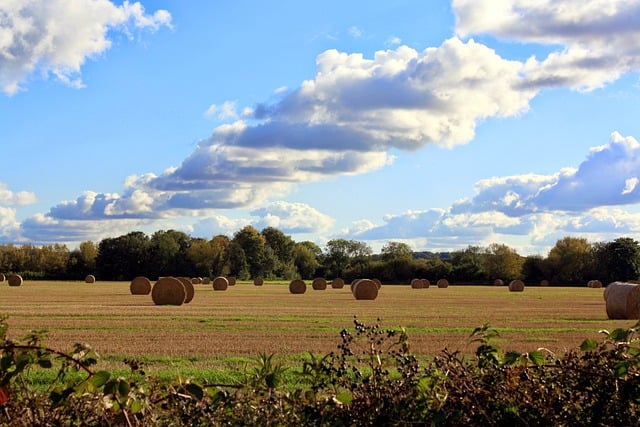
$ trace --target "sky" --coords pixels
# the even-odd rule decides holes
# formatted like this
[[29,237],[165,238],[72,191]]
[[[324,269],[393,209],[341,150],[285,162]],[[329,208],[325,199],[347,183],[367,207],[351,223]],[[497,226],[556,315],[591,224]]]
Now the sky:
[[452,0],[334,1],[260,0],[216,1],[2,0],[0,10],[0,244],[65,244],[70,248],[135,231],[181,230],[193,237],[231,236],[245,225],[277,228],[297,241],[311,240],[323,248],[328,240],[340,238],[363,241],[377,251],[390,241],[406,243],[416,251],[449,251],[497,243],[506,244],[522,255],[545,255],[558,240],[571,235],[596,242],[640,235],[640,0]]

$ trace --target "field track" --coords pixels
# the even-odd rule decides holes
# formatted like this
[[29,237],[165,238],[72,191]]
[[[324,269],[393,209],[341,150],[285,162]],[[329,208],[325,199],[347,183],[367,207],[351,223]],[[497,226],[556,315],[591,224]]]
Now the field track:
[[476,347],[468,342],[470,331],[486,322],[500,332],[502,348],[527,352],[542,347],[557,353],[577,347],[587,336],[600,340],[599,330],[633,326],[636,321],[612,321],[607,318],[601,289],[558,287],[527,287],[524,292],[509,292],[506,286],[470,286],[452,285],[448,288],[411,289],[409,285],[384,285],[375,301],[355,301],[348,288],[314,291],[309,284],[305,295],[291,295],[286,284],[268,283],[260,287],[241,282],[225,291],[213,291],[211,285],[195,285],[195,297],[191,303],[180,306],[154,306],[150,295],[130,295],[128,282],[67,282],[25,281],[21,287],[10,287],[5,283],[0,284],[0,314],[9,314],[9,337],[20,340],[29,330],[47,329],[46,346],[67,351],[77,342],[88,342],[103,357],[118,359],[129,357],[216,359],[234,357],[253,357],[262,352],[291,357],[309,352],[327,353],[336,349],[341,328],[352,328],[354,315],[369,325],[379,318],[384,327],[393,328],[406,327],[412,352],[421,356],[436,354],[445,347],[471,354]]

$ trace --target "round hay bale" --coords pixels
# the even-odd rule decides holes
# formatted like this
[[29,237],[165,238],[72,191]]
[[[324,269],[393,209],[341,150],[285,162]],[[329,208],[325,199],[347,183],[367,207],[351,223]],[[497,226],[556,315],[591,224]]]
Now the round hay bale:
[[217,276],[213,281],[213,290],[216,291],[226,291],[229,285],[229,282],[227,278],[223,276]]
[[142,276],[138,276],[131,281],[130,286],[130,293],[133,295],[147,295],[152,291],[151,281],[146,277]]
[[331,281],[331,287],[335,289],[342,289],[344,286],[344,280],[341,278],[336,278]]
[[508,284],[509,291],[514,292],[520,292],[524,291],[525,286],[523,281],[517,279],[512,281]]
[[5,275],[1,273],[0,274],[0,283],[4,282],[6,279]]
[[88,284],[95,283],[96,279],[96,277],[90,274],[85,277],[85,283],[90,283]]
[[423,283],[421,279],[413,278],[415,279],[412,279],[410,284],[412,289],[420,289],[423,287]]
[[606,311],[609,319],[640,319],[640,285],[626,282],[612,282],[607,286],[604,294],[606,303]]
[[378,288],[373,280],[365,279],[361,279],[354,284],[353,289],[353,294],[356,300],[375,300],[378,295]]
[[184,303],[188,303],[191,302],[194,296],[195,292],[192,281],[191,279],[185,277],[181,277],[179,278],[178,278],[182,284],[185,290],[185,296]]
[[360,280],[361,280],[360,278],[356,278],[355,280],[354,278],[350,284],[350,289],[352,293],[353,291],[354,285]]
[[209,285],[207,284],[211,284],[211,279],[209,277],[206,277],[202,278],[202,284]]
[[376,285],[378,287],[378,291],[382,286],[382,282],[379,279],[375,278],[373,279],[371,279]]
[[234,276],[228,276],[227,278],[228,282],[228,286],[235,286],[236,284],[236,277]]
[[437,287],[440,288],[446,288],[450,285],[449,284],[448,280],[443,278],[444,279],[439,279],[437,282]]
[[306,291],[306,285],[304,281],[300,279],[295,279],[291,281],[289,285],[289,289],[290,293],[295,294],[304,294]]
[[7,281],[8,279],[8,285],[11,286],[20,286],[23,284],[23,280],[21,276],[17,274],[13,274],[13,275],[8,276]]
[[427,279],[421,279],[422,283],[422,287],[423,289],[425,288],[429,288],[430,286],[430,281]]
[[259,277],[257,278],[255,278],[253,282],[255,286],[263,286],[264,282],[263,278]]
[[495,279],[494,281],[494,285],[497,286],[502,286],[504,285],[504,281],[501,279]]
[[602,282],[598,280],[590,280],[587,284],[588,287],[591,288],[602,288]]
[[202,284],[202,278],[198,277],[195,277],[191,279],[191,284],[194,285]]
[[317,290],[326,290],[327,286],[327,283],[325,279],[321,277],[316,277],[312,282],[312,289]]
[[159,305],[181,305],[184,303],[186,296],[186,291],[182,283],[178,278],[172,277],[162,277],[154,284],[151,293],[154,304]]
[[540,282],[540,286],[541,286],[545,287],[550,285],[549,281],[545,279]]

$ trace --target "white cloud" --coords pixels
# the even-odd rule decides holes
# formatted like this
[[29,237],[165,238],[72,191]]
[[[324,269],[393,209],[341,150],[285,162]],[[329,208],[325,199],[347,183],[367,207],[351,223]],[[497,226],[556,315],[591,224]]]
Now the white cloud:
[[213,104],[205,111],[204,115],[208,117],[215,117],[220,120],[228,120],[232,119],[234,120],[238,118],[237,107],[237,103],[234,101],[227,101],[220,105]]
[[625,180],[625,185],[623,190],[622,191],[621,195],[624,195],[632,193],[636,188],[640,180],[636,177],[632,177]]
[[2,205],[17,206],[22,206],[32,204],[36,202],[36,197],[34,193],[25,191],[14,192],[4,183],[0,181],[0,208]]
[[4,242],[13,243],[19,240],[19,234],[20,224],[16,217],[16,213],[15,209],[6,207],[0,206],[0,242]]
[[356,26],[351,26],[348,30],[349,35],[354,38],[361,38],[363,34],[363,31],[359,28]]
[[456,33],[463,37],[474,34],[488,34],[515,41],[561,46],[559,50],[541,61],[531,58],[527,63],[525,72],[531,85],[538,87],[550,86],[589,90],[600,87],[618,78],[623,74],[640,68],[640,5],[639,1],[617,0],[569,0],[560,2],[553,0],[530,1],[526,0],[453,0],[453,7],[457,18]]
[[281,201],[271,203],[263,207],[253,210],[250,214],[260,218],[255,226],[261,229],[268,227],[274,227],[286,233],[306,233],[323,232],[329,229],[334,223],[334,219],[327,215],[306,204],[300,203],[293,203]]
[[120,31],[128,34],[135,29],[145,29],[156,30],[162,26],[170,26],[171,16],[167,11],[159,10],[152,15],[146,14],[140,2],[130,3],[126,1],[119,7],[107,0],[25,0],[4,2],[0,6],[0,77],[0,90],[10,95],[19,91],[26,78],[36,72],[46,76],[52,74],[65,83],[78,88],[83,85],[80,75],[81,68],[87,58],[92,58],[106,51],[110,46],[109,31]]
[[197,222],[193,226],[193,232],[195,236],[203,237],[209,239],[217,235],[225,235],[230,236],[237,231],[241,229],[245,226],[251,224],[251,221],[247,219],[231,219],[222,215],[211,215]]

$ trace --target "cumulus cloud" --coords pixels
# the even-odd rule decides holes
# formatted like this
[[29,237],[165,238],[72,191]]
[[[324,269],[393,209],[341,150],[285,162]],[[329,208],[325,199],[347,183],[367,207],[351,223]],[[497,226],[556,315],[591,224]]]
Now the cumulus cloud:
[[210,215],[205,218],[196,222],[193,226],[193,234],[196,236],[207,238],[209,239],[217,235],[223,235],[230,236],[247,225],[251,225],[251,221],[245,218],[239,219],[232,219],[222,215]]
[[334,221],[331,217],[306,204],[300,203],[293,203],[280,201],[271,203],[263,207],[253,210],[250,214],[260,218],[256,224],[257,228],[274,227],[286,233],[304,233],[323,232],[329,229],[333,225]]
[[16,213],[15,209],[6,207],[0,206],[0,242],[14,243],[20,239],[20,224],[16,217]]
[[572,0],[559,2],[552,0],[531,1],[523,0],[453,0],[453,8],[457,18],[456,31],[462,37],[474,34],[490,34],[504,39],[555,46],[560,46],[558,50],[540,61],[533,57],[527,62],[525,70],[529,85],[537,87],[570,87],[575,89],[592,90],[618,78],[623,74],[640,68],[640,25],[640,5],[637,1],[617,0],[606,1],[598,0]]
[[36,202],[36,197],[34,193],[25,191],[14,192],[4,183],[0,181],[0,206],[4,205],[13,206],[22,206],[32,204]]
[[156,30],[162,26],[170,26],[171,16],[166,10],[158,10],[151,15],[147,14],[140,2],[130,3],[126,0],[119,7],[107,0],[25,0],[4,2],[0,6],[0,90],[9,95],[15,94],[30,75],[39,73],[45,76],[51,74],[61,81],[75,87],[79,87],[83,85],[80,75],[81,68],[87,58],[92,58],[106,51],[110,46],[109,31],[119,31],[129,35],[134,29],[145,29]]

